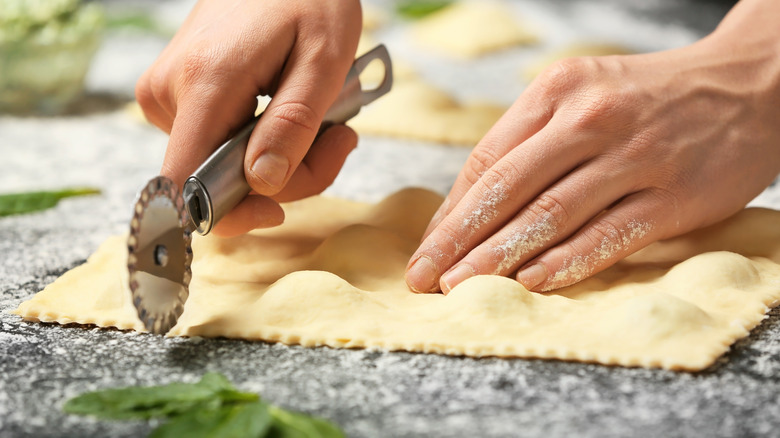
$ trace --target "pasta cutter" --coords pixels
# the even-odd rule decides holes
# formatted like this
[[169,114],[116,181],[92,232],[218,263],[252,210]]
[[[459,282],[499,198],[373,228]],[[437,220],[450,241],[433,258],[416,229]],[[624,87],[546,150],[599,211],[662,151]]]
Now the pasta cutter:
[[[163,176],[154,177],[139,191],[134,207],[128,240],[128,279],[134,305],[140,319],[148,331],[158,334],[167,333],[176,323],[183,310],[188,296],[191,277],[192,250],[191,245],[192,233],[208,234],[216,223],[245,197],[251,189],[244,176],[243,162],[249,137],[262,114],[255,117],[232,138],[220,146],[186,181],[181,195],[175,183]],[[384,45],[380,45],[355,60],[348,74],[340,94],[325,115],[320,131],[333,124],[344,123],[358,113],[362,107],[387,93],[392,88],[392,67],[388,51]],[[364,90],[358,76],[375,60],[380,61],[384,69],[384,78],[375,88]]]

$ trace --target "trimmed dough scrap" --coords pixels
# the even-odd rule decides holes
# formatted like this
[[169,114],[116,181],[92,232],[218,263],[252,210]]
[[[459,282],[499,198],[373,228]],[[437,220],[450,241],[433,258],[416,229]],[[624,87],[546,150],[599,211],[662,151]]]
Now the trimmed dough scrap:
[[412,29],[412,39],[422,45],[458,58],[471,58],[509,47],[537,43],[537,37],[517,21],[511,9],[501,2],[486,0],[471,0],[456,2],[420,20]]
[[[459,355],[540,358],[587,361],[605,364],[699,370],[707,367],[764,318],[769,306],[778,305],[780,294],[780,211],[750,208],[721,224],[650,246],[588,280],[548,295],[529,292],[514,280],[497,276],[476,276],[457,286],[449,295],[409,293],[403,279],[404,268],[441,197],[425,190],[406,189],[375,205],[321,197],[311,198],[286,205],[287,220],[282,226],[228,239],[194,236],[193,276],[185,311],[169,335],[242,338],[308,346],[359,347]],[[110,237],[84,264],[68,272],[22,305],[14,312],[29,321],[90,324],[144,331],[134,312],[127,286],[125,237]]]

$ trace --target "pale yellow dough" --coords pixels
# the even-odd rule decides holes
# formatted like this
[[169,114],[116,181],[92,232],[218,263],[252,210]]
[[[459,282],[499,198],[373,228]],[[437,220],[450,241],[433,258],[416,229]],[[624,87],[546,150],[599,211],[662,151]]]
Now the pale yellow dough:
[[538,38],[519,22],[507,6],[498,1],[488,0],[469,0],[456,2],[420,20],[412,30],[412,39],[422,45],[449,55],[462,58],[471,58],[501,49],[520,45],[533,44]]
[[[749,209],[724,223],[683,237],[653,245],[591,279],[553,294],[530,293],[511,279],[495,276],[477,276],[456,287],[449,295],[414,295],[407,290],[403,278],[404,267],[441,198],[427,191],[407,189],[376,205],[317,197],[286,205],[287,220],[283,226],[231,239],[194,238],[191,295],[181,319],[170,335],[243,338],[309,346],[362,347],[460,355],[553,358],[623,365],[698,370],[708,366],[763,319],[768,306],[777,305],[780,294],[780,211]],[[85,264],[68,272],[15,311],[27,320],[87,324],[141,330],[129,297],[125,274],[126,240],[120,236],[108,239]]]
[[361,134],[377,135],[444,143],[472,147],[478,142],[506,111],[507,107],[488,102],[458,102],[443,91],[419,79],[407,79],[394,84],[390,93],[365,108],[347,124]]

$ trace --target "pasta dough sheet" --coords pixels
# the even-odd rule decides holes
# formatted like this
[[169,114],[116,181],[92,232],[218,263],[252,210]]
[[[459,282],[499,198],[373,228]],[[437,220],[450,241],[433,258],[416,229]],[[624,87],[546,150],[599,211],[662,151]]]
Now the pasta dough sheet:
[[[196,236],[193,242],[193,277],[186,309],[170,335],[238,338],[341,348],[361,347],[456,355],[546,358],[697,371],[708,366],[764,318],[769,306],[777,305],[780,294],[780,211],[749,209],[723,223],[695,233],[652,245],[592,278],[549,295],[528,292],[516,281],[500,276],[477,276],[458,285],[449,295],[409,293],[403,280],[404,268],[430,218],[443,198],[426,190],[406,189],[375,205],[321,197],[311,198],[286,205],[287,220],[283,226],[229,239]],[[85,264],[68,272],[14,311],[26,320],[111,326],[121,329],[143,330],[132,305],[126,279],[126,238],[118,236],[108,239]]]

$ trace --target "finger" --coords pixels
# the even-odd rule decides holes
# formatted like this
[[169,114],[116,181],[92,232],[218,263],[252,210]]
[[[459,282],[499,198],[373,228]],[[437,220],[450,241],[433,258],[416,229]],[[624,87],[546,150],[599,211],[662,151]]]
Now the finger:
[[537,195],[570,172],[589,157],[588,149],[579,143],[582,139],[576,138],[570,144],[561,144],[562,132],[552,124],[533,136],[521,146],[513,149],[483,174],[443,220],[427,237],[413,256],[407,269],[406,280],[411,290],[418,292],[431,292],[439,289],[439,277],[478,244],[497,231],[523,207]]
[[620,260],[664,236],[658,221],[658,217],[671,217],[670,204],[649,190],[646,190],[627,197],[614,207],[594,219],[568,240],[544,253],[522,268],[516,275],[517,280],[529,290],[540,291],[549,291],[577,283],[607,268]]
[[341,63],[309,56],[292,55],[289,59],[281,78],[278,89],[250,137],[245,158],[245,173],[249,184],[258,193],[271,196],[280,192],[293,175],[312,144],[327,110],[336,98],[344,82],[349,66],[347,62]]
[[506,275],[516,272],[520,266],[553,245],[558,243],[575,232],[590,220],[619,199],[636,190],[635,179],[632,170],[618,169],[610,159],[596,159],[586,163],[539,195],[501,229],[471,251],[460,261],[441,276],[440,287],[446,293],[466,279],[476,275]]
[[246,197],[216,224],[213,232],[217,235],[223,237],[230,237],[243,234],[255,228],[264,228],[276,226],[282,224],[285,216],[283,210],[279,204],[273,200],[264,196],[252,194]]
[[476,146],[468,158],[441,207],[433,217],[423,236],[423,240],[435,229],[486,171],[512,150],[538,132],[551,120],[554,109],[548,100],[543,100],[540,92],[530,88],[522,94]]
[[160,100],[166,91],[162,91],[162,88],[167,87],[167,83],[161,83],[160,78],[154,83],[152,79],[155,67],[153,66],[143,74],[136,84],[135,91],[136,99],[148,121],[166,133],[170,134],[174,118],[174,114],[165,109],[162,105]]
[[287,202],[300,199],[320,193],[333,183],[350,152],[354,150],[357,144],[357,134],[351,129],[344,125],[334,125],[325,130],[316,140],[282,191],[272,198],[279,202]]
[[219,80],[206,77],[188,86],[178,101],[178,112],[173,122],[171,133],[161,172],[165,176],[170,178],[181,188],[184,182],[208,157],[218,147],[252,114],[256,104],[256,92],[251,85],[235,85],[229,94]]

